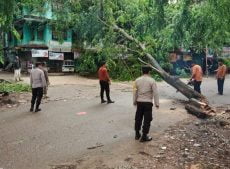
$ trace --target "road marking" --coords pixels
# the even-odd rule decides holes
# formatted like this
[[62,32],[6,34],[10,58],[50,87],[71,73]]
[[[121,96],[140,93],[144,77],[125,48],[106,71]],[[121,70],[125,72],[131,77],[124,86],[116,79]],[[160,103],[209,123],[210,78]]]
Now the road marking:
[[86,115],[88,113],[86,112],[81,112],[77,113],[77,115]]

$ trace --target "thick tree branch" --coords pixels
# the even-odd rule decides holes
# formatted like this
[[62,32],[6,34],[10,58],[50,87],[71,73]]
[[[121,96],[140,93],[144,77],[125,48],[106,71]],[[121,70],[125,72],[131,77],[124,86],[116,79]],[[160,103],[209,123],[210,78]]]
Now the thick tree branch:
[[146,62],[145,62],[140,58],[138,58],[139,61],[144,64],[151,67],[152,69],[161,75],[163,73],[157,69],[150,64]]
[[137,46],[143,53],[148,59],[153,67],[157,69],[160,72],[158,72],[165,81],[169,84],[175,88],[181,93],[185,96],[190,99],[193,98],[200,100],[206,100],[206,98],[204,96],[197,92],[193,90],[193,89],[183,82],[177,77],[171,76],[166,72],[165,72],[159,64],[154,58],[151,54],[146,51],[145,45],[138,41],[139,40],[135,38],[130,35],[123,29],[119,27],[115,24],[109,24],[103,21],[99,18],[100,21],[107,26],[111,28],[116,32],[118,32],[121,34],[128,40],[135,43]]

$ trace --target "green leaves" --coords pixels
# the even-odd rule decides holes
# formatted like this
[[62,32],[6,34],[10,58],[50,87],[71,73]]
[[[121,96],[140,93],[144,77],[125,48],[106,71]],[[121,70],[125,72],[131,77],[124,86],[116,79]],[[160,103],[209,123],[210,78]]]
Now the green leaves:
[[187,47],[193,48],[199,50],[203,50],[207,45],[209,48],[218,49],[224,45],[229,44],[230,22],[230,13],[229,11],[230,7],[230,3],[225,0],[222,1],[206,0],[200,2],[188,3],[188,0],[183,0],[185,1],[181,1],[181,8],[179,12],[181,11],[180,15],[179,15],[176,23],[174,32],[174,36],[178,44],[180,43]]
[[13,16],[15,7],[15,2],[16,4],[15,0],[1,0],[0,3],[0,29],[5,29],[5,30],[11,26],[13,20]]
[[20,41],[21,39],[21,37],[17,30],[13,27],[12,30],[13,35],[17,38],[16,39]]
[[27,92],[31,91],[31,87],[29,85],[25,84],[12,83],[11,85],[11,83],[7,83],[3,82],[4,83],[0,83],[0,92],[9,92],[7,93],[18,92],[16,93],[21,92]]
[[[83,64],[82,69],[85,67],[91,71],[96,71],[96,67],[97,63],[100,59],[104,58],[110,61],[116,60],[116,56],[125,55],[129,56],[133,54],[130,50],[117,50],[122,45],[133,50],[138,50],[135,44],[128,41],[117,32],[114,32],[111,27],[103,23],[107,23],[111,24],[115,23],[129,34],[145,44],[146,50],[152,54],[162,66],[168,67],[168,52],[177,48],[192,48],[197,51],[201,51],[207,46],[215,50],[230,44],[230,5],[229,0],[178,0],[177,3],[171,3],[167,0],[76,0],[39,0],[35,1],[31,0],[6,0],[0,1],[0,28],[3,24],[12,30],[12,23],[14,14],[19,15],[18,9],[22,6],[28,6],[34,10],[42,13],[45,4],[62,4],[56,7],[52,6],[54,19],[48,21],[58,32],[70,27],[74,32],[74,46],[81,49],[90,48],[98,48],[102,49],[97,56],[92,56],[87,53],[85,58],[81,60]],[[20,38],[16,31],[13,30],[16,37]],[[129,65],[131,70],[136,69]],[[87,65],[93,65],[92,69]],[[139,61],[135,60],[134,65]],[[116,61],[117,65],[121,61]]]

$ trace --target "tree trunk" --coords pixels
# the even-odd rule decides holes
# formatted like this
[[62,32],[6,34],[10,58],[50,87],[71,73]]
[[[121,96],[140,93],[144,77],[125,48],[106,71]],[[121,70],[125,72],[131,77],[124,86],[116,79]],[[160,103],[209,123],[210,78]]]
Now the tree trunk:
[[189,86],[183,82],[177,77],[169,75],[168,73],[164,71],[158,63],[150,53],[146,52],[144,44],[143,44],[136,39],[131,36],[125,32],[125,30],[120,28],[115,24],[113,24],[112,28],[116,31],[120,33],[127,39],[132,42],[134,42],[145,55],[148,59],[153,67],[157,69],[159,71],[157,71],[164,80],[169,84],[175,88],[186,97],[189,99],[195,98],[201,101],[206,101],[206,98],[202,95],[199,93],[195,91]]
[[190,99],[188,104],[186,104],[185,108],[187,108],[185,109],[189,111],[188,112],[192,114],[198,116],[196,117],[203,118],[213,116],[215,115],[215,110],[207,104],[203,102],[200,102],[200,101],[193,98],[191,99]]
[[[208,103],[207,99],[202,95],[194,90],[189,86],[183,82],[177,77],[169,75],[167,72],[165,72],[159,64],[150,53],[146,52],[145,45],[140,42],[136,39],[131,36],[127,33],[126,33],[124,29],[120,28],[115,24],[108,24],[103,21],[99,18],[99,20],[105,24],[107,26],[111,28],[115,31],[120,33],[128,40],[135,43],[142,52],[147,57],[151,64],[151,66],[167,83],[175,88],[186,97],[189,99],[189,103],[185,106],[189,113],[196,115],[198,117],[203,118],[212,116],[216,115],[216,111],[209,106]],[[145,64],[148,64],[146,63],[140,59],[139,60]]]
[[199,118],[205,118],[209,116],[202,110],[203,109],[197,108],[197,107],[193,105],[187,104],[185,107],[185,108],[189,113],[194,115],[198,117]]

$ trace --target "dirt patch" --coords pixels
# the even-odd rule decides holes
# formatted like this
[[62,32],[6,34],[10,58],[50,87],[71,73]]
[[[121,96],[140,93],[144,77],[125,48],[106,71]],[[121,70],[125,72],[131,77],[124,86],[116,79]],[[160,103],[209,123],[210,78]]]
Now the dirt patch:
[[76,169],[76,165],[66,164],[61,165],[51,166],[51,169]]
[[25,104],[30,101],[31,97],[31,94],[29,93],[10,93],[6,95],[0,95],[0,109],[4,109],[16,107],[20,105],[21,104]]
[[163,168],[167,169],[171,168],[180,169],[221,169],[219,168],[226,169],[230,167],[230,146],[229,142],[230,134],[230,128],[229,124],[222,125],[221,121],[223,120],[230,122],[230,113],[226,112],[216,118],[205,120],[196,120],[194,123],[194,119],[188,121],[177,125],[167,130],[158,143],[149,144],[149,148],[141,153],[142,157],[141,159],[134,160],[129,164],[137,168]]
[[[218,112],[218,116],[210,119],[202,120],[192,117],[189,119],[179,123],[176,125],[171,127],[162,134],[155,136],[153,141],[148,143],[134,143],[138,145],[135,149],[130,149],[134,145],[128,146],[120,146],[113,150],[108,154],[102,152],[89,155],[81,159],[81,163],[76,164],[77,168],[90,168],[94,169],[98,168],[103,169],[172,169],[226,169],[230,168],[230,125],[230,113],[228,110],[228,106],[222,106],[222,110]],[[128,142],[123,144],[129,144]]]

